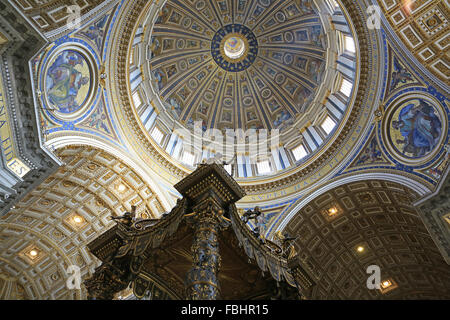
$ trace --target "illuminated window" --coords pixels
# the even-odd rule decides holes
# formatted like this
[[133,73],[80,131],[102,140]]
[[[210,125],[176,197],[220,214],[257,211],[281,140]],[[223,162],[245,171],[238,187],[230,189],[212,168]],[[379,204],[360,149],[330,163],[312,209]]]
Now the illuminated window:
[[351,93],[353,85],[352,84],[352,83],[345,79],[344,78],[341,84],[340,92],[342,92],[345,96],[349,97]]
[[305,147],[301,144],[292,150],[293,155],[296,161],[297,161],[305,157],[307,154]]
[[188,152],[184,152],[183,154],[182,161],[183,162],[191,166],[194,166],[194,159],[195,159],[194,155]]
[[349,36],[345,35],[344,37],[345,43],[345,49],[350,52],[355,53],[356,51],[355,43],[353,38]]
[[134,48],[133,48],[130,53],[130,57],[129,64],[132,65],[134,64]]
[[266,174],[271,172],[270,165],[269,161],[265,160],[264,161],[258,162],[257,163],[257,167],[258,173],[262,174]]
[[137,108],[141,106],[142,105],[142,101],[140,95],[138,91],[137,91],[133,93],[132,97],[135,108]]
[[162,138],[163,140],[164,134],[157,128],[159,127],[154,127],[154,128],[151,134],[152,137],[156,143],[161,144]]
[[323,121],[321,125],[322,129],[327,133],[325,134],[330,134],[330,133],[334,128],[336,125],[336,124],[328,115],[324,121]]

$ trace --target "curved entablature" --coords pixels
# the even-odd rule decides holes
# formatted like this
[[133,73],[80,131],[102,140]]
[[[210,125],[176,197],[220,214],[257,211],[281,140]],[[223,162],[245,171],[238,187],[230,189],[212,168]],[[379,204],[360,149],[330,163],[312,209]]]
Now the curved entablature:
[[[321,1],[316,5],[311,1],[299,3],[288,1],[236,3],[232,6],[224,5],[215,7],[201,2],[195,5],[170,1],[153,6],[140,18],[129,48],[128,71],[129,93],[134,114],[146,136],[162,153],[189,171],[204,159],[222,156],[230,164],[227,170],[237,178],[257,179],[261,176],[273,175],[292,167],[306,167],[324,147],[332,143],[343,128],[351,110],[357,89],[359,49],[358,42],[346,12],[335,1]],[[258,155],[253,152],[252,146],[256,147]],[[217,16],[211,12],[221,12]],[[267,132],[267,139],[262,138]]]
[[285,215],[277,221],[275,221],[275,225],[270,228],[266,236],[270,237],[277,232],[284,229],[296,215],[299,211],[311,201],[325,193],[331,190],[347,184],[354,183],[363,182],[367,180],[376,180],[401,184],[416,194],[416,198],[423,197],[431,192],[431,186],[419,182],[411,175],[401,175],[393,170],[389,171],[384,172],[371,172],[361,173],[357,175],[345,175],[336,179],[333,179],[311,191],[305,190],[305,192],[299,195],[295,203]]

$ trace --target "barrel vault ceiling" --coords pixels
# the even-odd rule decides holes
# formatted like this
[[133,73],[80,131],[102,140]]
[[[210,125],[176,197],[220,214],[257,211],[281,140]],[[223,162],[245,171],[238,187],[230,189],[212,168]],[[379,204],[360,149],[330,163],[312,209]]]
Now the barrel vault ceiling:
[[[66,164],[29,194],[6,215],[0,221],[0,270],[4,280],[2,284],[10,287],[4,297],[12,297],[21,289],[22,296],[31,299],[72,299],[85,297],[85,291],[66,290],[66,271],[71,264],[79,266],[83,277],[88,276],[99,263],[86,249],[86,245],[114,224],[109,217],[121,215],[133,205],[137,207],[137,215],[143,218],[157,218],[164,211],[157,196],[139,176],[131,168],[118,158],[103,151],[86,147],[69,147],[58,150],[58,155]],[[29,254],[34,250],[38,253],[35,257]]]

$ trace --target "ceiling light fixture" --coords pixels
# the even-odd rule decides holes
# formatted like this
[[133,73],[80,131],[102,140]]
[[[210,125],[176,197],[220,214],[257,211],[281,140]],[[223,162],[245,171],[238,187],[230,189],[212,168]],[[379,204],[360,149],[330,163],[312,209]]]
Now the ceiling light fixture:
[[382,288],[385,289],[391,286],[392,284],[393,283],[389,280],[384,280],[381,284]]
[[74,222],[79,224],[80,223],[83,221],[83,218],[77,215],[78,216],[76,216],[73,218]]
[[124,184],[120,184],[118,187],[118,191],[122,193],[123,192],[126,190],[126,186]]
[[329,209],[328,212],[330,216],[332,216],[338,213],[338,209],[335,207],[333,207]]

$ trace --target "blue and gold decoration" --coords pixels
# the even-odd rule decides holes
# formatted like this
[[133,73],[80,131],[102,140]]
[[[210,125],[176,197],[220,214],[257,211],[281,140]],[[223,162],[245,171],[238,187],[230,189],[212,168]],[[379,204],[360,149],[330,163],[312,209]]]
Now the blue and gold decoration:
[[38,84],[42,106],[47,117],[54,123],[62,124],[67,121],[71,121],[80,122],[93,107],[92,103],[96,103],[99,97],[98,82],[98,60],[96,52],[91,48],[87,42],[78,39],[64,38],[57,41],[57,45],[52,47],[46,54],[39,63],[41,70]]
[[48,102],[51,107],[61,113],[68,114],[78,111],[85,103],[88,97],[92,87],[92,76],[88,62],[81,53],[73,50],[64,50],[56,55],[52,60],[46,74],[45,83],[45,90]]
[[37,84],[40,107],[40,121],[42,125],[44,137],[48,139],[54,134],[60,134],[65,131],[76,132],[80,134],[95,136],[117,145],[121,138],[118,134],[117,125],[110,116],[111,112],[111,107],[106,94],[103,75],[105,71],[104,62],[102,62],[102,49],[107,46],[107,38],[108,30],[112,25],[108,22],[113,12],[109,12],[84,26],[81,30],[58,39],[33,60],[33,70],[37,78]]
[[446,135],[448,121],[443,107],[439,104],[437,100],[423,96],[417,96],[413,94],[407,94],[394,101],[390,106],[384,122],[384,137],[391,155],[403,164],[415,165],[426,162],[435,156],[444,142]]
[[240,24],[230,24],[217,31],[212,40],[211,47],[211,52],[215,62],[223,69],[230,72],[239,72],[243,71],[253,64],[258,54],[258,40],[250,29]]
[[394,114],[390,123],[389,133],[390,141],[397,151],[410,158],[419,158],[425,156],[434,150],[439,143],[442,131],[442,123],[436,109],[423,99],[414,99],[406,102],[399,106]]

